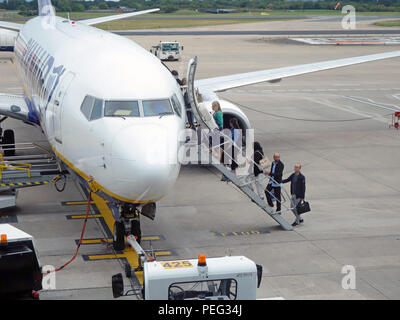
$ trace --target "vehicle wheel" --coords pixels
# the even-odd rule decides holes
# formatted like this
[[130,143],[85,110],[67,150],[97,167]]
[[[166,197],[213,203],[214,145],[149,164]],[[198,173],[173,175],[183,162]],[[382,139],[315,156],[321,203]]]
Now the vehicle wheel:
[[125,228],[123,222],[117,222],[117,220],[114,224],[113,239],[113,246],[114,250],[118,251],[122,251],[125,247]]
[[136,237],[136,241],[140,244],[141,240],[141,233],[140,220],[132,220],[131,223],[131,234]]
[[5,130],[4,133],[2,141],[2,144],[8,146],[3,146],[4,154],[4,156],[14,156],[15,154],[15,140],[14,131],[12,130]]
[[130,278],[132,274],[132,272],[131,267],[129,263],[125,263],[124,267],[125,271],[125,274],[127,278]]

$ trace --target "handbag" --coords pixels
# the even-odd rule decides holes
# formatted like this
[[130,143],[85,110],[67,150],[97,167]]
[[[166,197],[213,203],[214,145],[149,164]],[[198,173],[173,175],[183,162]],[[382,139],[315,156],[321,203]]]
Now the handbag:
[[297,209],[297,213],[299,214],[303,214],[312,210],[310,208],[309,202],[305,201],[303,201],[299,203],[296,208]]
[[[259,153],[262,155],[262,159],[259,161],[259,165],[258,166],[261,170],[262,171],[266,170],[267,169],[271,166],[271,163],[269,159],[265,156],[261,154],[261,152]],[[259,152],[258,150],[257,152]]]

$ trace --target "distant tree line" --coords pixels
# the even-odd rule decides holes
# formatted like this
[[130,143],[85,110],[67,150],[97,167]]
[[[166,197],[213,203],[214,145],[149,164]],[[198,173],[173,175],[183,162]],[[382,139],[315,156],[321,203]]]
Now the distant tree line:
[[[335,7],[339,0],[335,1],[324,0],[316,1],[304,1],[272,0],[173,0],[122,0],[118,2],[99,0],[90,1],[66,0],[53,0],[52,2],[58,12],[81,12],[87,10],[115,10],[119,7],[122,6],[139,10],[158,7],[165,13],[173,13],[180,9],[196,10],[200,10],[222,8],[228,8],[237,9],[241,11],[258,10],[331,10]],[[350,1],[341,1],[341,5],[353,5],[357,11],[375,11],[379,12],[392,11],[400,11],[400,0],[354,0]],[[13,0],[6,0],[0,4],[0,9],[17,10],[24,14],[29,15],[37,14],[37,1]]]

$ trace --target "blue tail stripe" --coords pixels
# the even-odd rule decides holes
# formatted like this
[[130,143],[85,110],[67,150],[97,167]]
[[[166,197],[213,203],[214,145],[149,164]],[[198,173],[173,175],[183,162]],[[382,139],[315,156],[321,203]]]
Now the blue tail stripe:
[[39,16],[54,16],[55,14],[55,12],[51,2],[51,0],[38,0],[38,10]]

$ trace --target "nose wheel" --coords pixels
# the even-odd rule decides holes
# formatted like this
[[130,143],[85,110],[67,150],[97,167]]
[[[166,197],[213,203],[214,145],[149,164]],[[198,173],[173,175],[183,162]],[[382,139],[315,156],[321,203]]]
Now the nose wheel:
[[113,240],[113,247],[115,251],[122,251],[125,247],[125,227],[123,222],[121,221],[117,221],[114,223]]
[[115,221],[114,225],[113,236],[113,247],[115,251],[121,251],[125,249],[126,245],[125,241],[125,237],[129,235],[133,235],[136,239],[136,240],[140,245],[141,239],[141,234],[140,215],[136,208],[127,206],[122,206],[120,210],[120,217],[119,221]]
[[140,244],[141,242],[141,231],[140,220],[138,219],[136,220],[132,220],[131,223],[131,234],[135,237],[137,242]]

